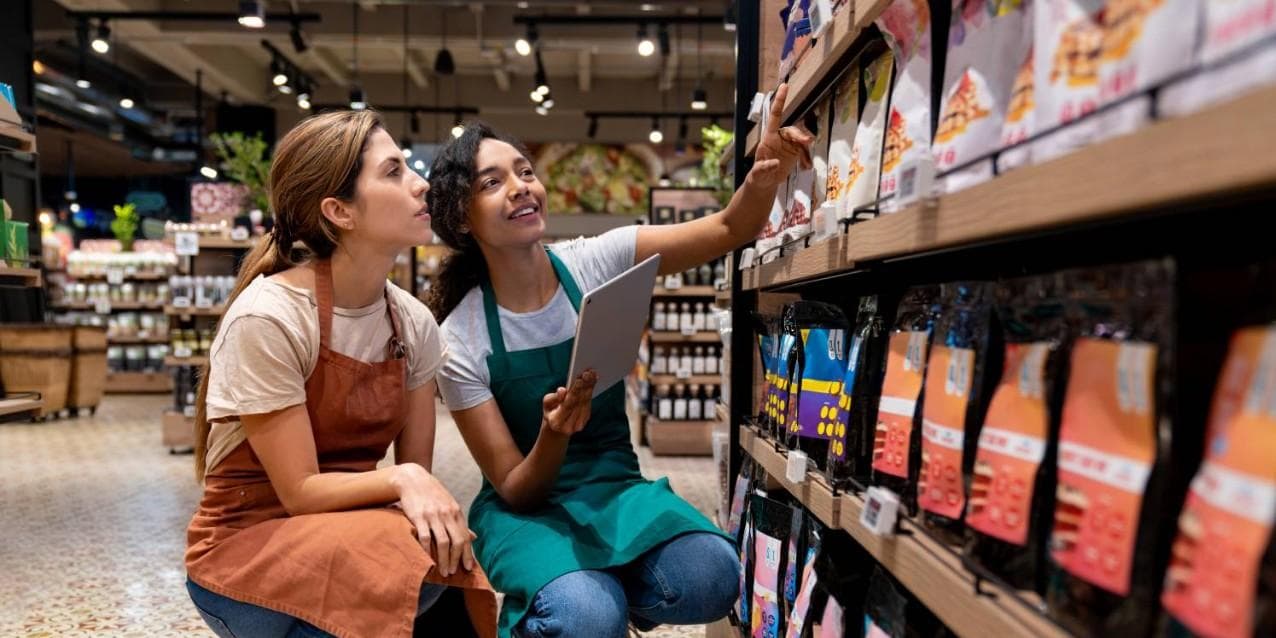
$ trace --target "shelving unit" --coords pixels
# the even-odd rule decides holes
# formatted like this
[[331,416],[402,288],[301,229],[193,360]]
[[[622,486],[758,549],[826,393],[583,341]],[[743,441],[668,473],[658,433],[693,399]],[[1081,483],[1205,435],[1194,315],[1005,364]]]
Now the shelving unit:
[[711,420],[698,420],[662,421],[654,417],[648,416],[645,425],[647,441],[653,453],[659,455],[682,455],[703,456],[712,455],[712,432],[719,422]]
[[171,367],[178,366],[190,366],[201,367],[208,364],[208,357],[204,356],[178,357],[170,355],[164,359],[164,364]]
[[19,268],[0,263],[0,278],[7,279],[17,279],[22,285],[30,287],[38,287],[42,286],[42,281],[41,270],[34,268]]
[[676,289],[669,289],[662,286],[657,286],[653,292],[653,296],[657,298],[686,297],[697,298],[705,298],[712,297],[716,294],[716,290],[711,286],[702,286],[688,286]]
[[44,405],[42,400],[38,398],[0,398],[0,419],[5,419],[17,417],[26,414],[33,415],[41,409]]
[[694,344],[698,343],[705,344],[712,344],[719,343],[721,339],[717,332],[703,331],[688,335],[677,332],[669,332],[650,332],[650,340],[656,344]]
[[[108,302],[111,312],[134,311],[150,311],[159,312],[164,310],[164,305],[157,303],[149,303],[120,301],[122,302]],[[55,311],[94,311],[98,308],[97,304],[89,302],[82,302],[80,303],[64,303],[52,305],[51,309]]]
[[171,316],[188,317],[219,317],[225,314],[226,307],[223,305],[219,305],[207,307],[198,307],[194,306],[180,307],[169,304],[162,307],[164,313]]
[[113,371],[108,373],[105,388],[106,393],[165,393],[173,391],[172,380],[166,373],[158,372]]

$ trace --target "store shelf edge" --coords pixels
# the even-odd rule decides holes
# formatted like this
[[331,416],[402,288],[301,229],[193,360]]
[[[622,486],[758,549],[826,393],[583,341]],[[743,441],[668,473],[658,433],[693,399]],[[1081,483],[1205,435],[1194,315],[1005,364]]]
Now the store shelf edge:
[[740,272],[744,289],[766,289],[851,270],[859,262],[898,257],[1086,222],[1130,217],[1168,204],[1194,201],[1276,186],[1276,155],[1270,152],[1271,137],[1253,131],[1276,131],[1276,88],[1267,88],[1188,116],[1156,122],[1136,132],[1098,143],[1043,164],[1018,168],[982,184],[850,227],[850,231],[827,242]]
[[35,268],[16,268],[0,263],[0,278],[17,278],[22,279],[25,286],[32,287],[40,287],[42,284],[42,278],[40,270]]

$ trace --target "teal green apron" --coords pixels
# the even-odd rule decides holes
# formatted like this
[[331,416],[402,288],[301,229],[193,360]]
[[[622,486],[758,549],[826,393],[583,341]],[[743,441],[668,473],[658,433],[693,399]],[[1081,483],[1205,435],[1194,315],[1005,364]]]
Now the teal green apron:
[[[666,478],[651,483],[641,476],[637,457],[630,443],[628,422],[624,407],[624,386],[621,382],[598,396],[591,403],[591,417],[584,429],[571,438],[561,470],[546,503],[533,512],[519,514],[509,509],[486,479],[470,510],[469,525],[478,534],[474,549],[494,588],[505,595],[499,622],[500,635],[505,638],[525,615],[535,594],[553,579],[574,571],[607,569],[632,562],[648,551],[680,535],[693,532],[722,533],[692,506],[673,493]],[[541,430],[543,396],[566,384],[574,338],[543,348],[511,352],[505,348],[496,301],[489,283],[482,286],[486,322],[493,352],[487,359],[492,392],[519,450],[527,456]],[[552,251],[548,251],[554,270],[574,308],[579,312],[581,293],[569,271]]]

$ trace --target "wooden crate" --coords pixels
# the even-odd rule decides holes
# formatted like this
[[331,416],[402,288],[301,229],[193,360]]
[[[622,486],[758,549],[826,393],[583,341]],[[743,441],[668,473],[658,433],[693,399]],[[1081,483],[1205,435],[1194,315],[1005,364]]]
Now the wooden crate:
[[108,393],[166,393],[172,391],[172,378],[165,372],[111,372],[107,374],[105,390]]
[[187,450],[194,448],[194,419],[186,416],[179,412],[164,412],[162,419],[162,444],[171,450]]
[[43,405],[35,414],[36,418],[59,413],[66,407],[72,364],[72,343],[73,335],[71,327],[46,324],[0,324],[0,379],[8,393],[35,392],[40,393]]
[[74,356],[67,401],[68,407],[96,409],[104,395],[107,376],[107,339],[105,327],[78,326],[74,328],[73,339]]
[[655,455],[709,456],[713,454],[712,443],[712,433],[718,422],[712,421],[662,421],[649,417],[646,422],[647,443]]

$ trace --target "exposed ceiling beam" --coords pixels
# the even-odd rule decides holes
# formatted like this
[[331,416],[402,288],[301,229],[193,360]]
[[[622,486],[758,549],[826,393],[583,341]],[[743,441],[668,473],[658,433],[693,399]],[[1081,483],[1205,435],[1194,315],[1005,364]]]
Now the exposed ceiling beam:
[[678,51],[674,50],[665,58],[659,81],[659,87],[661,91],[667,91],[671,89],[677,76],[680,57]]
[[409,77],[418,88],[428,88],[429,84],[428,74],[424,73],[421,67],[413,55],[411,51],[406,51],[399,49],[398,53],[400,60],[404,62],[405,69]]
[[343,62],[329,49],[312,44],[305,57],[312,62],[335,84],[339,86],[348,86],[350,82],[350,77]]
[[580,92],[590,92],[592,85],[592,52],[589,50],[581,50],[578,54],[578,70],[577,74]]

